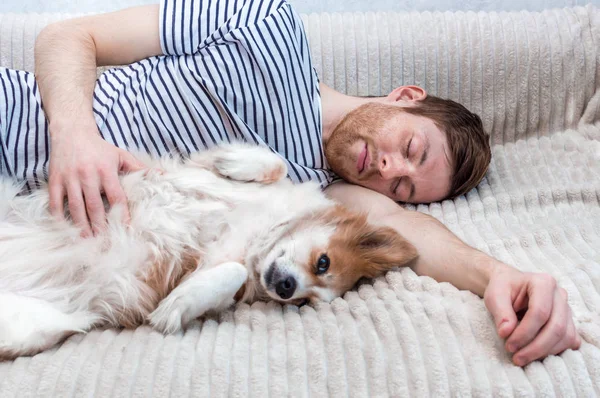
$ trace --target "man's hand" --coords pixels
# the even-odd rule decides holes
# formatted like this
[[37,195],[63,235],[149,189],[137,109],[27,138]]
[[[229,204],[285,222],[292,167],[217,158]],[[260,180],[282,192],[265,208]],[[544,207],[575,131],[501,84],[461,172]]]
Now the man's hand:
[[[546,274],[524,273],[507,266],[498,266],[492,273],[487,287],[484,294],[484,302],[494,318],[498,335],[506,341],[505,349],[513,354],[513,362],[519,366],[524,366],[535,360],[541,359],[549,355],[556,355],[568,349],[579,349],[581,340],[574,325],[570,308],[567,301],[567,293],[563,288],[558,287],[554,278]],[[520,322],[518,315],[524,313]]]
[[117,148],[100,137],[96,126],[93,122],[70,127],[78,131],[70,134],[65,130],[52,135],[49,170],[49,184],[50,206],[51,213],[57,217],[64,217],[64,197],[68,197],[68,207],[72,218],[75,224],[82,229],[82,236],[89,237],[92,233],[96,234],[104,228],[106,223],[106,215],[101,195],[103,191],[110,205],[121,204],[125,205],[124,222],[129,222],[129,213],[126,204],[127,198],[121,186],[118,176],[119,172],[127,172],[136,171],[144,168],[143,164],[127,151]]
[[[523,273],[465,244],[441,223],[432,217],[415,211],[405,211],[389,198],[368,189],[343,183],[336,183],[327,188],[326,192],[330,197],[351,208],[368,213],[371,221],[394,228],[419,250],[419,257],[412,267],[418,275],[427,275],[440,282],[448,282],[460,289],[469,290],[485,299],[486,306],[494,317],[498,334],[506,341],[507,350],[514,353],[513,362],[521,366],[551,354],[557,354],[569,348],[577,349],[581,342],[573,323],[565,290],[557,287],[554,278],[546,274]],[[525,311],[525,315],[520,323],[517,314]]]

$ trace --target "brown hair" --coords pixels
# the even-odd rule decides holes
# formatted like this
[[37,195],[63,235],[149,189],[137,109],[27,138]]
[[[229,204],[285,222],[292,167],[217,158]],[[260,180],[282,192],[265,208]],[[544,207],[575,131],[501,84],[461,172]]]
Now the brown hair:
[[464,194],[478,185],[485,175],[491,160],[491,151],[489,141],[489,135],[484,131],[482,122],[479,116],[471,112],[462,105],[454,101],[429,95],[422,100],[416,101],[414,106],[401,108],[408,113],[429,118],[446,134],[452,165],[454,169],[451,182],[451,187],[447,198],[451,199]]

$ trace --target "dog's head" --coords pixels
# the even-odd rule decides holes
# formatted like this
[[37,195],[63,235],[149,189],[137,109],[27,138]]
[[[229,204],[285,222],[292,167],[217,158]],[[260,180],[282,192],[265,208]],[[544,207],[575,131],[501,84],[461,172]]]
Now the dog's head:
[[406,265],[417,257],[417,250],[395,231],[387,227],[376,227],[368,223],[366,216],[354,213],[338,206],[331,209],[296,220],[288,225],[285,231],[259,263],[257,269],[260,279],[260,283],[270,297],[276,301],[300,305],[312,301],[324,300],[328,302],[348,291],[363,277],[373,278],[394,267]]

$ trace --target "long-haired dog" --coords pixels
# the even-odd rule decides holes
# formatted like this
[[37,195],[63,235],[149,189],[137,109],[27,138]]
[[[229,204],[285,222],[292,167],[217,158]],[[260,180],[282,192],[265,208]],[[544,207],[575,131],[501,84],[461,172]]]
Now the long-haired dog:
[[264,147],[230,144],[190,156],[186,161],[171,159],[149,160],[154,167],[148,172],[131,173],[120,178],[130,206],[131,221],[126,225],[121,222],[122,208],[114,207],[108,212],[108,229],[93,238],[81,238],[79,229],[67,220],[57,220],[49,214],[47,189],[41,189],[29,195],[19,196],[20,187],[7,181],[0,182],[0,359],[34,354],[51,347],[71,334],[102,326],[133,327],[145,323],[166,334],[178,331],[190,321],[210,310],[221,310],[238,301],[247,302],[270,299],[297,305],[313,300],[331,301],[353,287],[361,277],[374,277],[391,268],[408,264],[417,256],[416,250],[392,229],[370,226],[365,216],[347,210],[326,197],[316,183],[293,184],[286,177],[286,165],[280,157]]

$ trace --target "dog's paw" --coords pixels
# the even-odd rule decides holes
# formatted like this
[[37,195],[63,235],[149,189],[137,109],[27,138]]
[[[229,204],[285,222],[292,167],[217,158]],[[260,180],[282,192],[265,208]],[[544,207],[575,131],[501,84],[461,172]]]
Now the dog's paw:
[[21,350],[19,348],[15,343],[7,332],[6,328],[3,327],[2,323],[0,323],[0,362],[6,360],[10,360],[14,359],[19,356]]
[[276,182],[284,178],[287,174],[287,167],[283,159],[276,154],[262,147],[257,146],[255,147],[238,147],[225,150],[218,154],[214,162],[214,166],[219,174],[237,181],[250,182],[257,182],[267,184]]
[[164,334],[173,334],[183,329],[188,320],[184,319],[184,314],[186,313],[186,309],[182,299],[168,296],[160,302],[158,307],[148,316],[148,320],[151,326],[156,330]]
[[16,347],[10,344],[6,341],[0,341],[0,362],[13,360],[22,355],[25,355],[20,348],[21,347]]
[[220,268],[228,277],[228,283],[229,283],[236,287],[236,291],[247,281],[248,277],[248,269],[243,265],[237,262],[229,262],[221,265]]
[[38,299],[10,294],[2,294],[0,298],[0,349],[0,360],[9,360],[21,356],[33,355],[50,348],[72,334],[86,331],[96,320],[93,315],[86,313],[65,314],[58,310],[50,304]]
[[248,271],[243,265],[235,262],[228,262],[209,269],[194,273],[185,281],[177,287],[159,303],[158,307],[148,317],[149,324],[157,330],[167,334],[177,332],[187,325],[192,319],[202,316],[208,311],[221,309],[232,304],[234,295],[246,281],[248,277]]
[[21,356],[32,356],[37,354],[52,347],[61,338],[52,338],[55,336],[47,336],[42,335],[38,336],[29,336],[25,339],[2,340],[0,336],[0,361],[6,361],[13,360]]
[[22,356],[32,356],[48,349],[67,338],[69,336],[80,331],[43,329],[31,329],[21,327],[24,325],[2,325],[0,322],[0,361],[7,360],[12,360]]
[[183,326],[181,310],[168,304],[164,303],[164,299],[156,310],[151,313],[148,317],[150,325],[156,330],[164,334],[170,334],[175,333],[181,330]]

